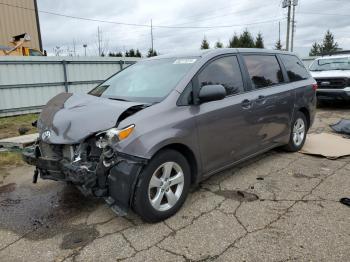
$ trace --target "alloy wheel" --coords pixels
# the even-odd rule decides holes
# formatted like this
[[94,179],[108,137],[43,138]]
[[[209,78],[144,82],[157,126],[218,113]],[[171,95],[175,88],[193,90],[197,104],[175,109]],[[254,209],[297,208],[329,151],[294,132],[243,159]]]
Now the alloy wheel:
[[151,178],[149,184],[148,190],[148,194],[149,200],[153,208],[159,211],[165,211],[171,208],[177,203],[181,196],[183,191],[184,183],[184,174],[182,168],[175,162],[165,162],[156,169]]
[[293,141],[295,145],[296,146],[300,146],[302,143],[304,139],[305,135],[305,124],[303,120],[304,119],[298,118],[295,122],[293,128]]

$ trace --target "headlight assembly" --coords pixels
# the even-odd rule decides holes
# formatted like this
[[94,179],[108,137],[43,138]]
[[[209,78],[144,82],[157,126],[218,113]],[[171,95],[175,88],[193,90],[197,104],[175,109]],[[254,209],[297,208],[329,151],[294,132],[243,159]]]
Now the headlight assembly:
[[108,145],[111,145],[119,142],[127,138],[133,131],[135,127],[134,123],[122,129],[114,128],[112,128],[106,131],[98,133],[96,136],[98,137],[96,142],[96,146],[100,148],[104,148]]

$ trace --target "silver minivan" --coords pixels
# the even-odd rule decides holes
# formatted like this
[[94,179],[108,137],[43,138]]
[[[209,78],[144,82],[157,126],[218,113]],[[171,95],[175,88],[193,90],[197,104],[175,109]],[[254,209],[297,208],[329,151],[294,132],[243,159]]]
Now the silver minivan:
[[298,57],[291,53],[261,49],[217,49],[154,57],[143,60],[117,73],[85,95],[68,93],[62,93],[51,99],[43,109],[36,124],[40,135],[35,145],[25,150],[23,156],[26,162],[36,166],[33,178],[34,183],[38,177],[72,183],[84,193],[104,198],[116,213],[124,216],[130,207],[146,221],[155,222],[168,218],[179,210],[184,202],[191,186],[222,170],[276,147],[282,146],[288,151],[297,151],[302,148],[309,128],[314,121],[317,85]]

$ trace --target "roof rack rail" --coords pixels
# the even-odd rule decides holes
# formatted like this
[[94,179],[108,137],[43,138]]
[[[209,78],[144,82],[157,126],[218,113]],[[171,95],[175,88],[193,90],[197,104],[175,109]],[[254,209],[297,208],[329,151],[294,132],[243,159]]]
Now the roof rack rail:
[[337,50],[335,51],[322,53],[321,56],[329,56],[343,54],[350,54],[350,50]]

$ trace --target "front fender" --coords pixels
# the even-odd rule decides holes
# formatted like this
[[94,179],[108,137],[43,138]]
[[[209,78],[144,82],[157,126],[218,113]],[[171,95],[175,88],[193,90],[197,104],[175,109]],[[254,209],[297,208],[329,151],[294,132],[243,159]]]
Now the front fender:
[[199,150],[197,140],[196,132],[190,129],[184,130],[186,129],[163,129],[156,132],[150,132],[136,138],[125,146],[121,145],[116,145],[116,150],[123,153],[147,159],[151,159],[157,151],[165,147],[174,144],[180,144],[185,146],[189,148],[193,153],[198,161],[199,155]]

